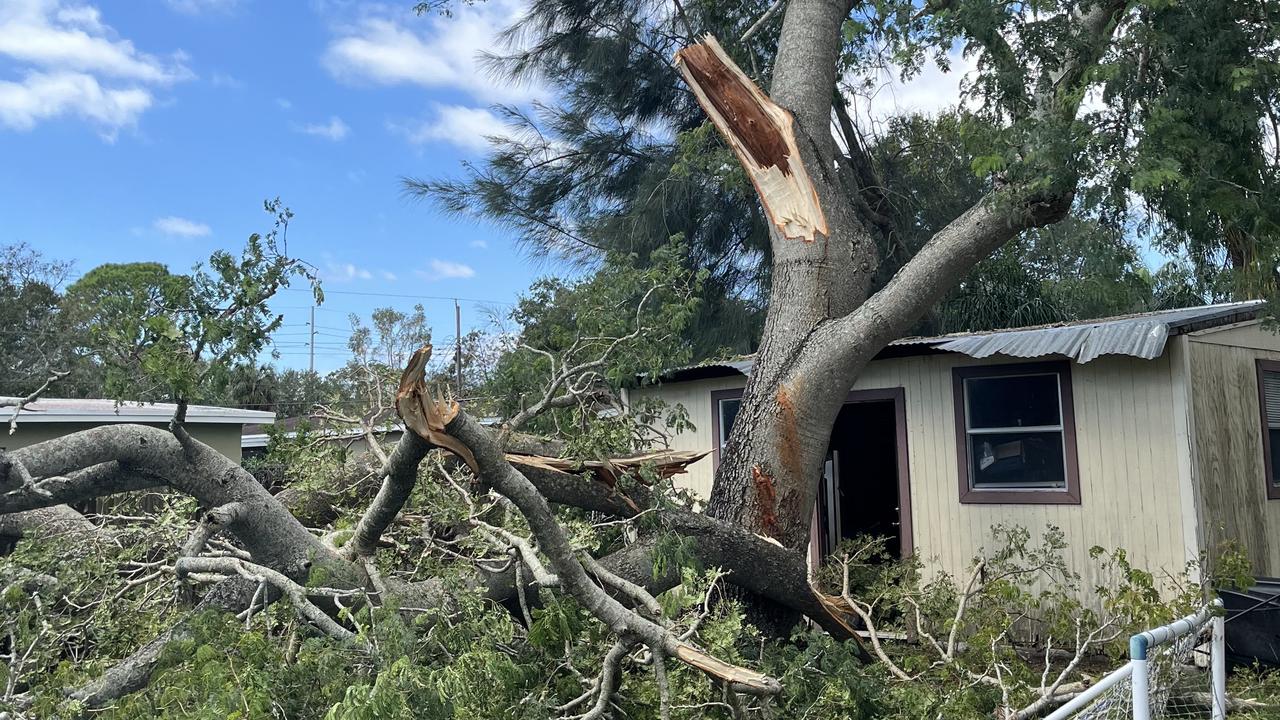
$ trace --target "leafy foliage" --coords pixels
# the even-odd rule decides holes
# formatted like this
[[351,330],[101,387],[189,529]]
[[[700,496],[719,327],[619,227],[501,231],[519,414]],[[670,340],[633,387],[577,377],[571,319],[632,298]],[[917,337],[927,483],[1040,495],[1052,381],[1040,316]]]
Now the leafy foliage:
[[157,263],[109,264],[92,270],[68,288],[65,301],[73,323],[88,327],[87,350],[97,355],[106,370],[105,391],[114,399],[198,401],[209,386],[222,385],[236,363],[255,361],[283,320],[269,311],[265,301],[298,276],[312,283],[317,302],[323,299],[314,275],[300,262],[287,256],[287,226],[293,214],[274,199],[263,206],[275,218],[274,228],[265,235],[251,234],[239,258],[219,249],[210,258],[207,269],[197,266],[190,275],[175,275]]

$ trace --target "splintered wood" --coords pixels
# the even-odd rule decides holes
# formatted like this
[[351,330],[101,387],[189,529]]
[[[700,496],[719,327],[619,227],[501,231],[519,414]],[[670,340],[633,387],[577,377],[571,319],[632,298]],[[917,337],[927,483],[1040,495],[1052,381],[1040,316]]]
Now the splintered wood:
[[633,500],[618,488],[617,481],[626,474],[644,483],[644,477],[637,471],[643,466],[647,466],[659,477],[664,479],[687,471],[687,466],[707,456],[709,452],[662,450],[643,454],[586,461],[516,453],[506,453],[506,460],[516,467],[530,466],[570,473],[591,472],[595,479],[615,491],[634,513],[639,513],[640,509]]
[[710,451],[691,451],[661,450],[642,454],[584,461],[518,453],[507,453],[506,457],[511,463],[536,465],[564,472],[590,471],[600,480],[611,485],[622,475],[633,474],[642,466],[648,465],[661,479],[685,472],[688,466],[708,455]]
[[397,413],[408,429],[434,445],[447,449],[463,460],[478,474],[476,461],[471,451],[463,444],[445,432],[445,428],[456,416],[459,411],[457,403],[441,395],[433,398],[425,380],[425,369],[432,352],[432,345],[426,345],[414,352],[402,375],[396,398]]
[[756,671],[726,663],[685,642],[675,642],[670,651],[681,661],[704,672],[721,681],[728,684],[733,691],[755,695],[774,695],[781,691],[781,685],[777,680]]
[[793,117],[790,112],[775,103],[756,86],[727,55],[714,37],[707,34],[703,43],[689,46],[676,53],[674,63],[694,93],[699,103],[729,144],[750,176],[771,221],[785,238],[813,242],[817,234],[828,235],[827,222],[815,189],[802,162],[795,138]]

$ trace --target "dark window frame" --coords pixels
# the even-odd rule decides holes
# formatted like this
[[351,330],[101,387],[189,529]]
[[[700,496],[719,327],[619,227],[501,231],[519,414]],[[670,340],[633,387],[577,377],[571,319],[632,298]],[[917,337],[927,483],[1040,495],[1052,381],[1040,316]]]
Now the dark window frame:
[[1258,392],[1260,425],[1264,464],[1262,474],[1268,500],[1275,500],[1280,499],[1280,486],[1273,482],[1272,475],[1272,449],[1270,439],[1270,429],[1267,418],[1264,376],[1266,372],[1280,373],[1280,361],[1258,359],[1255,361]]
[[[954,418],[957,448],[959,500],[962,504],[1052,504],[1081,505],[1081,495],[1070,362],[1066,361],[1047,361],[1043,362],[953,367]],[[1037,375],[1049,373],[1057,374],[1063,438],[1063,455],[1066,486],[1062,489],[1033,489],[986,487],[974,488],[970,474],[971,462],[970,455],[965,381],[970,379],[1024,375]]]

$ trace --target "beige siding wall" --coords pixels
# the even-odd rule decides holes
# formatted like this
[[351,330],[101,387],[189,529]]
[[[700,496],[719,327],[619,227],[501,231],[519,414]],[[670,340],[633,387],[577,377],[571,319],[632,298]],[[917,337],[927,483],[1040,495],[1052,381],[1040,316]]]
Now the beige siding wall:
[[1189,338],[1189,363],[1194,411],[1194,453],[1202,544],[1211,561],[1224,540],[1235,540],[1243,545],[1255,573],[1263,575],[1280,575],[1280,500],[1267,500],[1256,365],[1256,359],[1280,360],[1280,339],[1255,323],[1214,332],[1198,333]]
[[[963,505],[958,501],[957,453],[951,368],[959,365],[992,364],[956,354],[874,361],[857,382],[854,389],[903,387],[905,391],[914,542],[918,553],[935,569],[961,575],[974,555],[991,542],[990,527],[999,523],[1023,525],[1034,531],[1050,524],[1063,528],[1071,547],[1069,557],[1087,589],[1094,584],[1088,552],[1092,546],[1125,547],[1136,566],[1178,573],[1195,553],[1195,539],[1184,518],[1182,494],[1187,468],[1179,468],[1177,445],[1179,407],[1174,391],[1174,365],[1167,356],[1152,361],[1108,356],[1084,365],[1071,365],[1082,495],[1080,506],[1020,505]],[[711,449],[712,433],[710,392],[743,385],[743,377],[672,384],[636,393],[658,393],[666,402],[684,404],[698,430],[675,437],[674,446],[683,449]],[[691,468],[686,484],[705,496],[711,487],[712,460],[708,457]]]
[[[76,423],[28,422],[19,424],[17,431],[12,435],[6,435],[0,439],[0,447],[11,450],[23,447],[95,427],[99,424],[91,423]],[[188,430],[193,437],[209,445],[237,463],[241,461],[241,437],[242,425],[225,423],[212,424],[188,423]],[[155,427],[165,427],[164,425],[148,423]]]

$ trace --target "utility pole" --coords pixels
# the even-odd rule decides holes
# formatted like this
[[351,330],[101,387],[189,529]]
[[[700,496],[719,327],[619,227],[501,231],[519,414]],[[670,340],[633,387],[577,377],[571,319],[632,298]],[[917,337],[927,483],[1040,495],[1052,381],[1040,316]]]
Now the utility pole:
[[314,305],[310,308],[310,321],[309,325],[310,329],[309,350],[309,370],[310,374],[314,374],[315,344],[316,331],[315,320],[315,308]]
[[316,328],[315,321],[315,307],[313,304],[310,309],[309,336],[309,372],[307,376],[306,384],[307,392],[305,401],[308,407],[308,413],[315,396],[315,373],[314,369]]
[[459,398],[463,397],[462,353],[460,310],[460,306],[456,298],[455,301],[455,341],[456,345],[455,356],[455,362],[456,380],[457,388],[456,393]]

